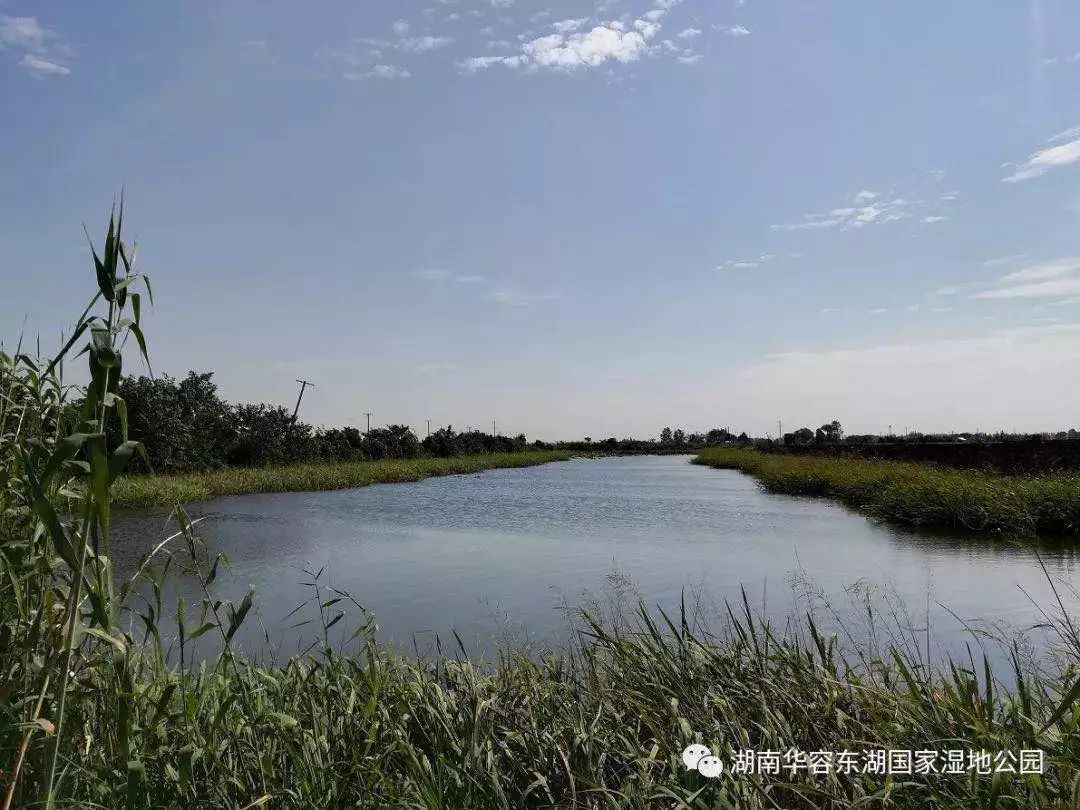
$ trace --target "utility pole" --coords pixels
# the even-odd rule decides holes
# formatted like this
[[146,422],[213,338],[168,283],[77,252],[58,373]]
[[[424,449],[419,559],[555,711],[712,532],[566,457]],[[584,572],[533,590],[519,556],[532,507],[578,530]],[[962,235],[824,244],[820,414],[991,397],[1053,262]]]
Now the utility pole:
[[778,420],[778,436],[782,439],[783,435],[782,424],[782,420]]
[[493,418],[492,429],[492,437],[495,438],[497,434],[496,429],[496,422]]
[[295,424],[297,418],[298,412],[303,395],[307,387],[315,387],[314,384],[309,382],[309,381],[297,379],[296,382],[300,383],[301,385],[298,397],[292,418],[292,423]]
[[364,414],[366,418],[366,433],[370,433],[370,418],[372,414],[371,412],[365,412]]
[[427,437],[430,437],[431,433],[430,425],[432,420],[428,419],[426,420],[427,430]]

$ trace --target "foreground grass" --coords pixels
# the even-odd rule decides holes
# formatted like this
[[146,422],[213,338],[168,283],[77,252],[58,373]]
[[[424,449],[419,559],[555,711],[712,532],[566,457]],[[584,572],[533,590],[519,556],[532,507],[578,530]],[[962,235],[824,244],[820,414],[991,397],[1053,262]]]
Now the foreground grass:
[[[745,611],[719,637],[691,627],[679,617],[657,623],[644,610],[618,624],[586,617],[579,645],[538,659],[510,652],[490,668],[445,656],[423,663],[388,651],[362,626],[358,651],[342,656],[327,647],[274,668],[227,656],[213,665],[168,669],[159,654],[126,641],[91,656],[69,704],[70,728],[59,791],[65,806],[159,808],[321,807],[496,808],[551,807],[849,808],[1076,807],[1080,792],[1080,712],[1068,708],[1069,668],[1080,664],[1076,649],[1065,649],[1053,674],[1034,674],[1017,664],[1004,685],[976,660],[935,675],[906,653],[885,661],[845,660],[834,637],[823,637],[811,622],[802,637],[780,636]],[[682,766],[679,753],[690,743],[703,743],[730,765],[739,750],[862,752],[876,749],[1010,751],[1042,749],[1046,773],[948,774],[831,773],[811,776],[805,771],[707,778]],[[38,777],[32,761],[23,777],[29,791]],[[9,754],[14,734],[0,748]],[[322,622],[337,614],[327,606]]]
[[1080,475],[1056,474],[1041,476],[1010,476],[979,471],[942,469],[922,464],[820,456],[794,456],[734,448],[710,448],[698,455],[693,463],[744,471],[759,479],[768,491],[787,494],[831,497],[885,519],[903,524],[1010,535],[1080,536]]
[[528,451],[519,453],[492,454],[443,458],[424,458],[401,460],[308,463],[288,466],[244,469],[234,468],[202,473],[156,476],[132,476],[118,479],[112,488],[113,505],[122,508],[169,506],[212,499],[220,496],[275,492],[330,490],[360,487],[376,483],[414,482],[428,477],[469,473],[490,469],[523,467],[570,459],[572,453],[559,451]]

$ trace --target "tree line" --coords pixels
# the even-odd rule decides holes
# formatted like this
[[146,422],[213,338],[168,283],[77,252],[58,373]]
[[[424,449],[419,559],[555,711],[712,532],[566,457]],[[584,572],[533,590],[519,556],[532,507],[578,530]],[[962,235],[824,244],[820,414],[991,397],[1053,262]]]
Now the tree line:
[[[477,431],[455,432],[452,427],[440,429],[421,441],[409,426],[397,424],[362,432],[354,427],[319,429],[294,418],[286,407],[263,404],[232,404],[221,398],[211,372],[190,372],[181,380],[165,375],[156,378],[128,376],[120,380],[115,393],[124,402],[129,434],[142,442],[156,472],[202,471],[225,467],[251,467],[323,460],[373,460],[520,451],[526,449],[526,436],[495,436]],[[108,426],[110,446],[120,441],[120,426],[116,420]]]

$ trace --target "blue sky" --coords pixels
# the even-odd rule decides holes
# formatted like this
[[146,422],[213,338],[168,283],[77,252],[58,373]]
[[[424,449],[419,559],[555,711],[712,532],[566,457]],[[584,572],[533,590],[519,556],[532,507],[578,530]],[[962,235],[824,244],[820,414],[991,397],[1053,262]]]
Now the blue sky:
[[7,114],[0,132],[1,331],[9,343],[23,325],[48,343],[77,311],[93,282],[81,228],[100,234],[113,196],[124,186],[143,268],[154,280],[157,305],[147,324],[155,369],[181,375],[188,368],[214,370],[227,398],[292,404],[297,376],[315,381],[303,411],[315,423],[393,422],[500,426],[536,437],[655,435],[664,423],[700,429],[722,424],[756,433],[839,418],[850,430],[1053,429],[1077,424],[1080,365],[1080,9],[1072,2],[812,3],[717,0],[432,0],[388,2],[70,3],[0,0],[0,94]]

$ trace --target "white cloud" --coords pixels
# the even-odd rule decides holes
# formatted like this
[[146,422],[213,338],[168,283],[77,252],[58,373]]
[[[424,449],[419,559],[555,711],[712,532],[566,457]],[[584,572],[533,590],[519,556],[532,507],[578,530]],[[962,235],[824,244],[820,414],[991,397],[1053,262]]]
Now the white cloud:
[[500,304],[510,306],[526,306],[531,304],[555,300],[557,296],[550,293],[536,294],[526,293],[515,290],[500,290],[490,294],[489,298],[493,301]]
[[589,21],[588,17],[573,19],[567,19],[553,23],[552,27],[557,33],[562,34],[572,33],[577,31]]
[[495,65],[503,65],[509,67],[519,67],[523,62],[525,57],[519,56],[481,56],[465,59],[457,64],[465,72],[472,73],[483,70]]
[[13,51],[18,57],[18,64],[38,78],[48,75],[66,76],[71,74],[71,69],[66,63],[71,54],[71,49],[57,34],[41,25],[35,17],[19,16],[0,15],[0,51]]
[[661,29],[660,21],[677,0],[657,0],[656,8],[631,21],[617,20],[601,23],[588,30],[578,30],[587,20],[566,20],[555,24],[556,33],[532,39],[526,33],[518,37],[523,40],[520,54],[505,57],[483,56],[470,58],[458,63],[465,72],[474,72],[498,65],[515,68],[526,67],[532,70],[545,69],[571,71],[580,68],[593,68],[612,61],[627,65],[658,49],[650,44]]
[[1042,263],[1016,271],[1011,272],[1002,277],[1001,281],[1005,283],[1027,282],[1058,278],[1075,274],[1080,270],[1080,256],[1062,258]]
[[450,272],[444,269],[424,269],[413,272],[417,278],[428,280],[441,280],[449,278]]
[[394,22],[391,27],[395,34],[402,36],[406,35],[409,31],[411,26],[409,22],[402,19]]
[[704,58],[702,54],[698,53],[686,53],[676,58],[680,63],[689,65],[694,64]]
[[1003,182],[1017,182],[1041,176],[1051,169],[1058,167],[1072,164],[1080,160],[1080,137],[1067,142],[1035,152],[1010,175],[1003,178]]
[[768,253],[764,253],[751,259],[729,259],[716,266],[715,270],[738,270],[755,268],[770,262],[776,258],[774,254]]
[[1027,254],[1010,254],[989,259],[983,262],[983,265],[987,267],[993,267],[1014,264],[1018,263],[1028,258]]
[[40,76],[45,74],[54,75],[70,75],[70,69],[63,65],[37,56],[32,54],[24,54],[18,63],[28,69],[32,74]]
[[854,204],[832,209],[823,213],[806,214],[800,222],[771,225],[774,231],[791,231],[839,228],[844,230],[903,220],[920,214],[921,223],[932,224],[949,219],[939,211],[943,204],[954,201],[957,197],[953,192],[947,193],[934,202],[898,197],[887,198],[872,190],[862,190],[852,197]]
[[1080,136],[1080,125],[1076,125],[1071,127],[1056,134],[1047,139],[1048,144],[1067,140],[1072,140]]
[[723,32],[733,37],[743,37],[751,35],[751,31],[742,25],[733,25],[733,26],[721,28]]
[[[656,31],[649,27],[645,31],[625,30],[616,22],[598,26],[586,33],[574,34],[568,37],[553,35],[539,38],[523,45],[523,54],[532,63],[541,67],[569,69],[598,66],[609,60],[625,63],[636,61],[647,52],[647,41]],[[656,26],[647,21],[645,26]]]
[[679,33],[677,36],[683,39],[690,39],[695,38],[701,35],[701,30],[693,27],[688,27]]
[[451,43],[453,40],[447,37],[425,36],[420,37],[408,38],[399,39],[398,47],[403,50],[419,52],[427,52],[442,47]]
[[44,45],[47,32],[34,17],[15,17],[4,15],[0,17],[0,45],[31,51],[40,50]]
[[373,66],[370,70],[361,73],[351,72],[346,72],[342,74],[344,78],[355,80],[360,79],[376,78],[383,79],[403,79],[410,78],[411,74],[407,69],[401,68],[393,65],[383,64],[378,64]]
[[1011,272],[1001,277],[996,287],[977,293],[975,297],[983,299],[1046,298],[1059,298],[1080,295],[1080,256],[1073,256],[1046,262]]

